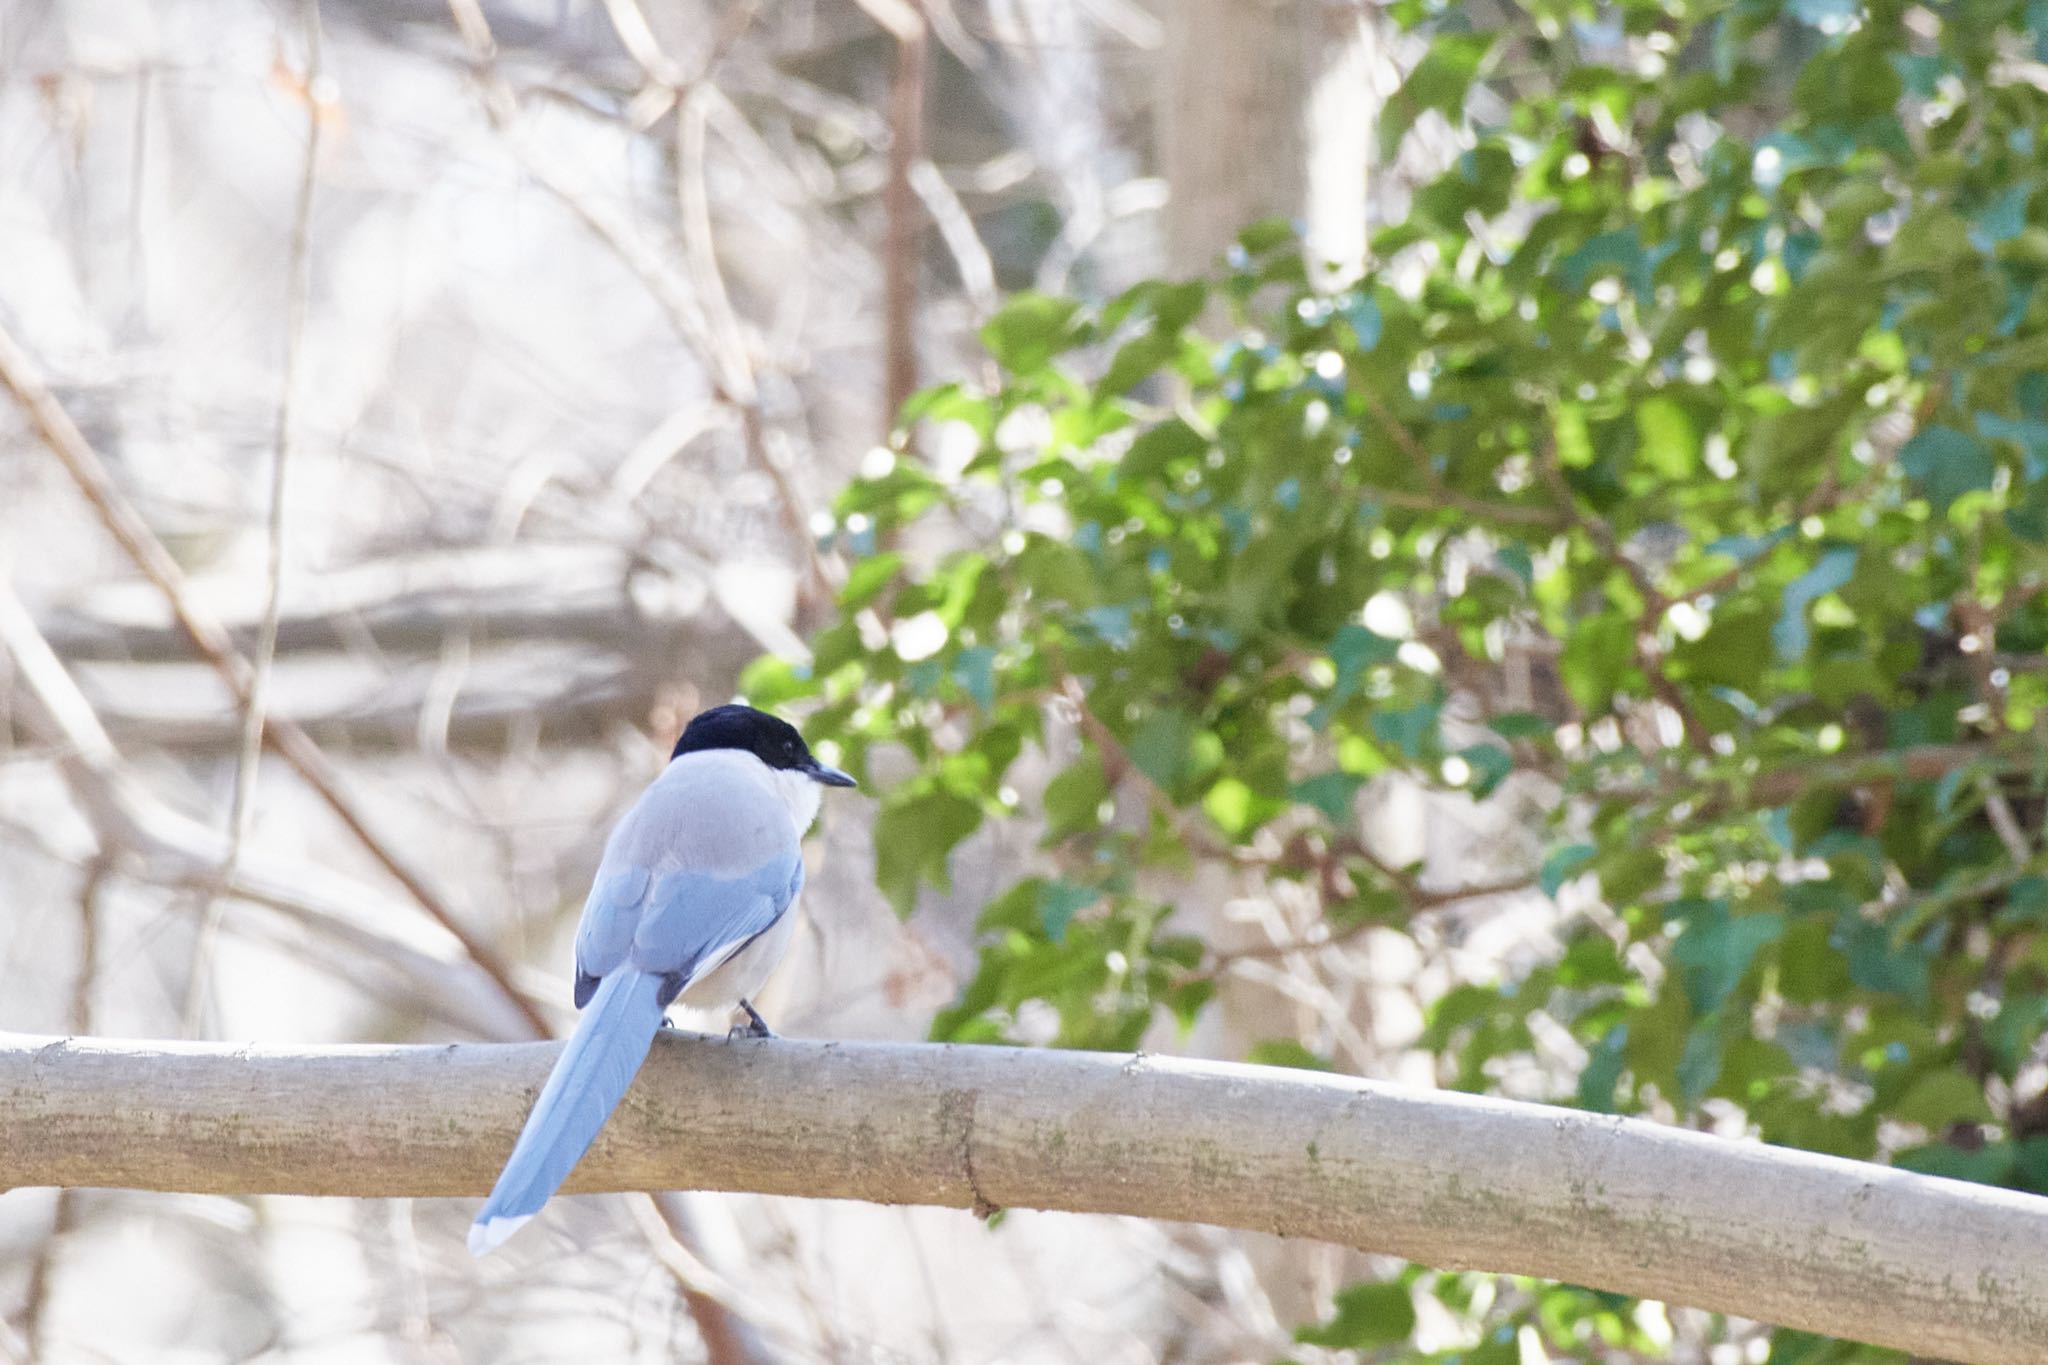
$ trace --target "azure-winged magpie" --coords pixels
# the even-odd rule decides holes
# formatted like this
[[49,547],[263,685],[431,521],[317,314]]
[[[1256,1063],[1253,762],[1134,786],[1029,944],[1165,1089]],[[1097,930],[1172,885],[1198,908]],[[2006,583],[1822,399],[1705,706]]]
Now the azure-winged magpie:
[[749,1023],[733,1030],[766,1037],[769,1031],[749,1000],[784,953],[794,924],[791,910],[805,878],[799,842],[818,812],[822,786],[854,787],[853,777],[817,761],[794,726],[749,706],[728,704],[701,713],[686,726],[666,768],[613,829],[587,899],[575,941],[575,1003],[584,1012],[542,1090],[501,1175],[469,1232],[468,1245],[479,1256],[501,1244],[537,1213],[580,1160],[637,1073],[671,1003],[743,1009]]

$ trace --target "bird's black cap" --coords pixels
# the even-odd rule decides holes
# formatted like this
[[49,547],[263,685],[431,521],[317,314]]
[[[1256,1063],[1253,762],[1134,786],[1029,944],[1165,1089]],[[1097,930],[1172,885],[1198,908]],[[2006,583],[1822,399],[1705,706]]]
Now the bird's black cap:
[[827,786],[853,787],[857,784],[850,775],[819,763],[795,727],[775,716],[743,704],[728,704],[706,710],[690,720],[671,754],[672,760],[688,753],[722,749],[740,750],[754,755],[770,768],[800,772]]

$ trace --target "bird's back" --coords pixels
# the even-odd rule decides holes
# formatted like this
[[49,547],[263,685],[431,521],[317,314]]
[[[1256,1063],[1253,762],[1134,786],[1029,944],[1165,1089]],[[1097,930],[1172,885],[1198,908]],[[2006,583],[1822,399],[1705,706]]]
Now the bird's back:
[[636,867],[655,877],[678,870],[727,879],[742,877],[786,857],[797,845],[800,834],[769,770],[752,755],[727,749],[687,754],[674,759],[625,814],[609,838],[599,876]]

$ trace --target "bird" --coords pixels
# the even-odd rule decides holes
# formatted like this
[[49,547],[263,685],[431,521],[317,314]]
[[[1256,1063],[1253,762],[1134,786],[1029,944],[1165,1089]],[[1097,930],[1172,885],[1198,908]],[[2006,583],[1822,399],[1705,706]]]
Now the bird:
[[580,1160],[638,1072],[673,1002],[745,1013],[728,1038],[775,1036],[750,1000],[786,951],[793,927],[792,909],[805,880],[800,842],[818,813],[824,787],[855,788],[855,778],[816,759],[794,725],[737,702],[703,711],[686,725],[665,768],[612,829],[585,904],[575,940],[574,1003],[582,1013],[520,1132],[506,1165],[468,1232],[468,1249],[479,1257],[500,1246],[536,1214]]

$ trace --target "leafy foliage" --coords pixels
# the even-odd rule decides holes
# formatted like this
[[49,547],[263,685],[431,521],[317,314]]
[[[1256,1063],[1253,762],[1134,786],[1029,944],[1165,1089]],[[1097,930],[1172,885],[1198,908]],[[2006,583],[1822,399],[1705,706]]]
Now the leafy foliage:
[[[1424,1038],[1449,1084],[1478,1091],[1529,1060],[1558,1077],[1558,1101],[1678,1120],[1735,1115],[1766,1140],[2048,1193],[2048,856],[2042,848],[2048,625],[2048,198],[2039,16],[2021,3],[1623,3],[1605,11],[1535,0],[1498,33],[1408,0],[1394,12],[1434,36],[1386,118],[1392,139],[1423,117],[1460,119],[1470,146],[1373,245],[1381,270],[1343,295],[1312,292],[1288,231],[1256,228],[1219,281],[1146,284],[1098,307],[1024,295],[985,330],[1000,381],[928,391],[904,415],[959,458],[899,456],[840,498],[838,535],[859,560],[808,669],[764,661],[746,683],[757,701],[813,697],[861,769],[878,743],[907,748],[911,774],[886,792],[880,882],[904,910],[985,823],[1043,812],[1043,869],[989,903],[979,973],[934,1030],[947,1039],[1020,1039],[1022,1014],[1049,1008],[1063,1045],[1129,1048],[1163,1015],[1194,1019],[1224,963],[1176,924],[1156,889],[1212,861],[1296,884],[1319,903],[1331,937],[1406,924],[1447,901],[1361,839],[1353,802],[1374,777],[1396,771],[1482,801],[1510,780],[1545,796],[1554,832],[1527,880],[1547,895],[1584,885],[1605,911],[1575,921],[1560,956],[1501,986],[1461,985],[1437,1001]],[[1471,1309],[1476,1279],[1411,1275],[1355,1289],[1301,1339],[1422,1359],[1515,1360],[1518,1330],[1557,1352],[1644,1347],[1633,1306],[1577,1290],[1522,1288],[1514,1311]],[[1450,1355],[1404,1355],[1414,1291],[1473,1310],[1494,1334]],[[1773,1361],[1880,1360],[1883,1354],[1780,1333]],[[1553,1019],[1584,1049],[1574,1077],[1535,1043],[1532,1015]],[[1321,1063],[1285,1039],[1270,1060]],[[1463,115],[1477,86],[1496,115]]]

